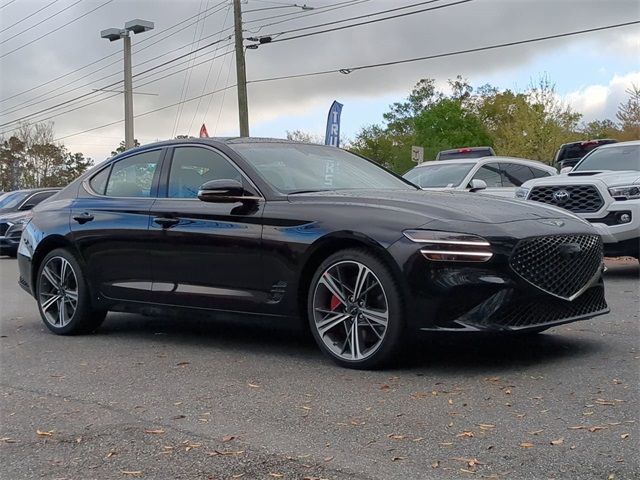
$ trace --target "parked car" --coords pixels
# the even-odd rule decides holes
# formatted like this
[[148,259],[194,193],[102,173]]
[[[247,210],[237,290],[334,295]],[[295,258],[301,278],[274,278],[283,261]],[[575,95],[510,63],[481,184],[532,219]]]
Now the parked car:
[[480,158],[490,156],[495,156],[494,150],[490,147],[483,146],[485,147],[467,147],[445,150],[438,152],[435,159],[437,161],[470,158]]
[[53,333],[65,335],[95,331],[109,310],[170,313],[191,316],[205,312],[305,321],[322,351],[343,367],[375,368],[395,359],[406,337],[417,329],[498,332],[533,332],[608,312],[602,281],[602,243],[591,224],[559,209],[513,200],[455,192],[426,192],[369,160],[334,147],[264,139],[215,139],[197,138],[156,143],[127,151],[88,171],[58,194],[55,199],[36,208],[22,235],[18,256],[21,286],[35,298],[43,321]]
[[548,204],[564,208],[592,223],[603,239],[605,256],[628,256],[639,257],[640,243],[640,141],[631,141],[604,145],[592,151],[577,164],[571,172],[554,177],[538,179],[527,182],[516,192],[516,197]]
[[554,168],[537,161],[508,157],[493,156],[474,160],[454,160],[423,162],[404,174],[404,178],[425,190],[468,190],[513,198],[516,188],[523,184],[527,180],[555,175],[557,173]]
[[44,189],[35,189],[21,190],[5,193],[0,196],[0,255],[4,255],[15,257],[24,223],[30,218],[31,214],[30,210],[38,204],[58,192],[60,188],[46,188]]
[[573,167],[589,152],[602,145],[616,143],[617,141],[613,139],[596,139],[594,140],[590,140],[573,142],[561,145],[555,156],[554,162],[558,171],[560,172],[564,169]]

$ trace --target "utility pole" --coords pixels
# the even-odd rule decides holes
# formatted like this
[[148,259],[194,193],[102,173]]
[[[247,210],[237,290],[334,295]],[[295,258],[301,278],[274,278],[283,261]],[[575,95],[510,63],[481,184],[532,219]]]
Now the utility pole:
[[233,0],[234,8],[235,44],[236,67],[237,75],[237,89],[239,116],[240,137],[249,137],[248,100],[246,81],[246,70],[244,46],[243,42],[242,19],[241,0]]
[[131,37],[128,30],[123,38],[124,46],[124,103],[125,125],[125,149],[127,150],[134,147],[134,128],[133,105],[132,72],[131,47]]
[[125,149],[129,149],[134,147],[134,126],[133,103],[132,70],[132,64],[131,33],[136,34],[152,30],[155,27],[153,22],[137,19],[126,22],[123,29],[115,28],[111,28],[101,31],[101,37],[107,39],[112,42],[123,38],[124,64],[124,105],[125,127]]

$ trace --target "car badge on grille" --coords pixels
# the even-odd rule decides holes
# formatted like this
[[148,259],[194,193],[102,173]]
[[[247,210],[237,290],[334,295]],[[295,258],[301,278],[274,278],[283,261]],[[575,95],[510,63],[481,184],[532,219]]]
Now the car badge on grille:
[[570,195],[568,191],[564,190],[561,190],[554,192],[553,196],[556,201],[560,203],[564,203],[570,199]]
[[582,251],[581,246],[577,243],[567,243],[558,247],[558,251],[561,257],[566,260],[573,260],[577,258],[581,255]]
[[565,225],[565,222],[561,220],[539,220],[539,222],[549,226],[562,227]]

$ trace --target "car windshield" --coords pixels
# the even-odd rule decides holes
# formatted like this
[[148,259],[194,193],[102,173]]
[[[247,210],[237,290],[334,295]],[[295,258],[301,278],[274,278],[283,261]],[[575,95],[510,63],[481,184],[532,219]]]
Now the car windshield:
[[580,159],[585,156],[585,155],[599,146],[608,143],[614,143],[611,141],[591,141],[587,142],[582,142],[569,144],[562,147],[557,156],[556,162],[560,162],[564,160],[571,160]]
[[422,188],[437,188],[456,187],[460,185],[471,169],[476,164],[472,163],[453,163],[449,164],[439,164],[427,165],[416,167],[405,174],[403,177]]
[[230,145],[256,169],[263,179],[279,191],[286,194],[344,189],[412,189],[410,185],[372,162],[338,148],[318,145],[285,143],[247,143]]
[[602,148],[594,151],[583,159],[572,171],[602,170],[609,170],[618,171],[633,170],[640,171],[640,145],[621,145],[617,146]]
[[22,202],[27,196],[29,192],[22,192],[18,191],[16,192],[9,192],[4,194],[0,196],[0,209],[10,209],[14,208]]

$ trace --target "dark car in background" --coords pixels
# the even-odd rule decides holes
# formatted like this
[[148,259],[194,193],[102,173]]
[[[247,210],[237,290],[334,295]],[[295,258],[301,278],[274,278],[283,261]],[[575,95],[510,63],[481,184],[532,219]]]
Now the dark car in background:
[[489,156],[495,156],[495,151],[491,147],[483,146],[478,147],[465,147],[439,151],[435,159],[436,161],[443,160],[448,160],[474,158],[481,158]]
[[556,153],[554,161],[556,167],[559,172],[568,167],[574,167],[585,155],[601,145],[616,143],[617,141],[613,139],[596,139],[590,140],[573,142],[561,145],[561,146]]
[[602,241],[590,224],[562,210],[538,204],[458,192],[426,192],[367,159],[334,147],[266,139],[198,139],[166,141],[127,151],[90,170],[36,210],[23,233],[18,253],[21,286],[35,298],[43,321],[53,333],[67,335],[95,331],[109,311],[162,312],[186,315],[232,313],[275,320],[297,319],[308,326],[321,350],[340,365],[353,368],[376,368],[396,359],[408,336],[419,330],[506,332],[538,332],[552,326],[607,313],[602,280]]
[[28,221],[31,215],[31,209],[43,201],[49,198],[59,191],[59,188],[41,188],[39,189],[28,189],[9,192],[0,195],[0,255],[4,255],[15,257],[24,224]]

